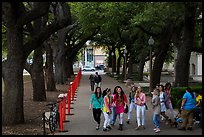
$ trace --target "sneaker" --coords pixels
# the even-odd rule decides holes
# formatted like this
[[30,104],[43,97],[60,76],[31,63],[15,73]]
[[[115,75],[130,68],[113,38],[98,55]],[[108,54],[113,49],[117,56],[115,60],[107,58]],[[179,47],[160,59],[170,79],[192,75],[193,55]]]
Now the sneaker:
[[108,129],[112,129],[110,125],[107,126]]
[[141,129],[141,126],[138,126],[134,129],[139,130]]
[[156,128],[152,129],[155,131],[158,129]]
[[98,127],[97,125],[96,130],[99,130],[99,126]]
[[155,133],[161,132],[160,131],[160,129],[158,127],[155,131]]
[[108,129],[107,128],[103,128],[103,131],[107,131]]
[[131,123],[128,121],[130,120],[126,121],[127,124]]
[[145,126],[143,125],[140,127],[143,129],[145,129]]
[[114,123],[111,123],[111,126],[114,127]]

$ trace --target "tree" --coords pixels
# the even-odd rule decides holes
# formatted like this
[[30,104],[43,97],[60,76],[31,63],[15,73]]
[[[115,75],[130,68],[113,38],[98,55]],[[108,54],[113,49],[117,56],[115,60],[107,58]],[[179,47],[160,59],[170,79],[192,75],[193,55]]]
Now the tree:
[[195,38],[195,20],[198,4],[197,2],[185,2],[184,7],[185,7],[184,18],[184,30],[183,43],[179,49],[178,52],[177,57],[176,70],[175,83],[178,84],[180,85],[178,86],[188,86],[189,74],[189,62],[191,53],[194,46],[195,41],[194,36]]
[[32,21],[41,17],[48,13],[51,2],[43,2],[37,3],[38,5],[34,9],[26,11],[23,3],[19,2],[2,2],[2,8],[3,22],[5,22],[7,29],[7,59],[2,64],[2,76],[5,83],[5,92],[3,100],[2,109],[2,124],[5,125],[19,124],[24,122],[23,103],[23,71],[27,57],[32,51],[36,49],[52,34],[56,31],[68,25],[69,17],[70,16],[66,16],[62,19],[56,20],[41,30],[37,34],[27,41],[28,42],[23,43],[23,25],[31,25]]

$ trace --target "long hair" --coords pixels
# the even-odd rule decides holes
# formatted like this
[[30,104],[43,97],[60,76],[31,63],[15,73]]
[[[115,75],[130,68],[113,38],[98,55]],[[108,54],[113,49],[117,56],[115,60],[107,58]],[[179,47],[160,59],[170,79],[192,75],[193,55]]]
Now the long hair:
[[[124,93],[123,89],[119,86],[116,86],[118,90],[119,87],[121,90],[121,99],[124,100],[123,93],[124,95]],[[116,99],[118,99],[119,95],[118,96],[118,92],[116,92]]]
[[105,97],[107,93],[108,89],[107,87],[104,91],[103,89],[102,97]]
[[[94,95],[95,94],[98,99],[99,97],[100,98],[102,93],[101,92],[101,87],[97,87],[95,89]],[[99,88],[100,89],[99,96],[98,98],[97,94],[97,89]]]
[[165,85],[165,91],[167,88],[171,89],[171,83],[169,82],[168,81]]

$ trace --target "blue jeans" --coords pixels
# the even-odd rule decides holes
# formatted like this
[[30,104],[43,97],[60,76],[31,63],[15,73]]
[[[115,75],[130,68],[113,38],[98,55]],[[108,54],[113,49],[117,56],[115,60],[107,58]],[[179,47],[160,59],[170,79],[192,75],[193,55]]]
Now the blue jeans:
[[113,115],[112,119],[111,124],[114,124],[116,120],[117,116],[116,111],[116,107],[112,107],[113,113],[112,117]]
[[156,125],[156,128],[159,128],[159,124],[158,119],[159,114],[154,114],[153,120],[155,125]]

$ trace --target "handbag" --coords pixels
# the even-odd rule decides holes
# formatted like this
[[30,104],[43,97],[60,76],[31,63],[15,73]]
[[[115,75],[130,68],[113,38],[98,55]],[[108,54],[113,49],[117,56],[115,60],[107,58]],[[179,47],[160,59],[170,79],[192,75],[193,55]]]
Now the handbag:
[[125,104],[125,108],[124,113],[128,113],[128,106],[129,105]]
[[146,103],[144,103],[146,110],[148,110],[148,107]]

